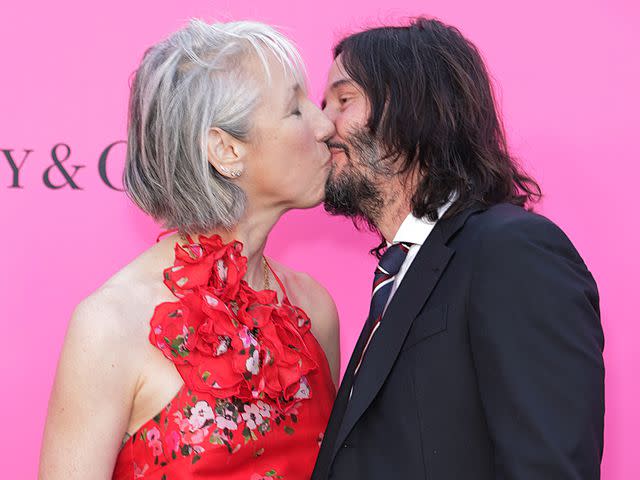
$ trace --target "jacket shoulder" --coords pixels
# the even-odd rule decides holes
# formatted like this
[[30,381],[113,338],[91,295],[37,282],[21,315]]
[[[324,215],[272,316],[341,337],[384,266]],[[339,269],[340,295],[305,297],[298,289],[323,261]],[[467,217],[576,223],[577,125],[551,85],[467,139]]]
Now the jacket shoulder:
[[562,229],[547,217],[512,204],[497,204],[471,217],[465,226],[469,228],[470,237],[478,248],[502,251],[505,254],[518,252],[524,253],[536,247],[550,249],[581,262],[582,260],[574,246]]

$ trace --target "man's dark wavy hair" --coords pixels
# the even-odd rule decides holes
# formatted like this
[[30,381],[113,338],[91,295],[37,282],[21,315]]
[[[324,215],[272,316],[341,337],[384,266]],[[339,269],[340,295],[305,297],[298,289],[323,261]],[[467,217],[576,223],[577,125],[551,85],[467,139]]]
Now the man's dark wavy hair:
[[415,216],[437,220],[437,209],[447,203],[452,192],[457,191],[458,197],[444,217],[449,217],[476,203],[488,206],[504,202],[525,206],[541,198],[540,186],[520,168],[508,151],[503,126],[498,112],[490,79],[478,49],[455,28],[434,19],[418,17],[407,26],[375,28],[351,35],[340,41],[334,49],[334,59],[340,55],[346,73],[363,89],[371,108],[367,126],[371,133],[380,139],[386,150],[387,158],[403,160],[402,172],[418,170],[421,178],[412,198],[412,209]]

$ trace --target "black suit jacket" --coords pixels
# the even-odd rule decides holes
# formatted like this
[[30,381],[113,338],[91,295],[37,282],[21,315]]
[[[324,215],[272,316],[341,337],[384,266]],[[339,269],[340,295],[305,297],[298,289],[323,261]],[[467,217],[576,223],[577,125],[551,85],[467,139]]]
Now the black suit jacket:
[[360,337],[342,383],[312,478],[316,480],[393,479],[465,480],[504,479],[530,480],[599,479],[603,440],[604,390],[603,341],[596,284],[580,256],[565,234],[549,220],[513,205],[503,204],[487,208],[473,208],[437,223],[397,290],[367,351],[349,397],[355,364],[365,340]]

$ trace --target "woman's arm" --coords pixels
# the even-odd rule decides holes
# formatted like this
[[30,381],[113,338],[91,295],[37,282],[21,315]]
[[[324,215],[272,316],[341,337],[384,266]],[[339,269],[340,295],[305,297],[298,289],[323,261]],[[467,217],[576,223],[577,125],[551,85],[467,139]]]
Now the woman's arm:
[[109,293],[101,292],[93,295],[79,304],[72,316],[65,339],[50,400],[40,460],[39,480],[110,479],[128,421],[137,381],[137,375],[132,367],[135,353],[121,312],[115,306]]

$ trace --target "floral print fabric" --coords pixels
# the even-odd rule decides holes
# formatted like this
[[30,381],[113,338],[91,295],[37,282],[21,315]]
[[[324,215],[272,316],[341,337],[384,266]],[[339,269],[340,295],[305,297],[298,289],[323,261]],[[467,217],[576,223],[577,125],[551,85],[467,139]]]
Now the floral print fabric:
[[165,480],[178,479],[301,479],[310,477],[335,395],[335,390],[324,353],[310,331],[311,323],[307,315],[285,298],[280,304],[274,291],[253,291],[242,278],[246,272],[246,258],[241,255],[242,245],[236,241],[225,245],[218,235],[175,246],[175,264],[164,271],[164,280],[178,300],[157,305],[151,321],[150,342],[175,364],[185,384],[168,405],[126,440],[118,458],[113,477],[118,480],[144,478]]

